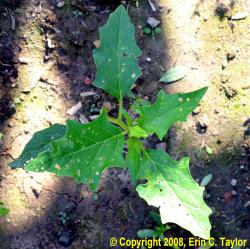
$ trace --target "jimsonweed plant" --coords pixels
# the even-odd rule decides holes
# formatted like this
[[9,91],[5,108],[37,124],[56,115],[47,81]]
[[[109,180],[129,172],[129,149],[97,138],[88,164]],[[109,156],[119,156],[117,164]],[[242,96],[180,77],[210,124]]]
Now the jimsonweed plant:
[[[138,114],[138,118],[133,119],[130,114],[123,107],[123,97],[131,95],[131,88],[136,80],[142,75],[136,59],[142,54],[135,40],[135,31],[125,8],[121,5],[111,14],[105,26],[100,28],[100,47],[94,50],[93,54],[97,69],[94,85],[104,90],[117,99],[119,103],[119,113],[117,118],[109,116],[104,107],[100,115],[96,120],[84,125],[74,120],[67,120],[66,125],[56,124],[35,134],[25,147],[20,157],[10,164],[12,168],[24,167],[27,171],[44,172],[50,172],[60,176],[74,177],[77,182],[87,184],[93,191],[97,191],[99,187],[102,173],[109,167],[118,167],[129,170],[133,183],[136,184],[141,179],[147,180],[145,184],[138,184],[136,189],[140,197],[146,200],[148,204],[159,208],[162,224],[173,222],[188,230],[196,236],[208,239],[210,235],[210,229],[209,216],[211,211],[203,200],[203,194],[204,188],[199,186],[193,179],[189,170],[189,158],[185,157],[178,161],[172,160],[164,150],[146,149],[142,140],[150,135],[156,134],[161,141],[170,127],[177,121],[186,121],[187,117],[196,107],[208,88],[206,87],[190,93],[165,95],[164,91],[160,91],[155,102],[152,104],[144,100],[138,100],[134,102],[130,109]],[[126,143],[129,151],[123,157],[123,148]]]

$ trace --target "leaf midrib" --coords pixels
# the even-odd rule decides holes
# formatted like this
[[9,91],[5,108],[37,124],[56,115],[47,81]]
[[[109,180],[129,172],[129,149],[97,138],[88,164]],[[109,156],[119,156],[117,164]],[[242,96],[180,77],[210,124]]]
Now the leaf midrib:
[[122,98],[121,91],[120,73],[121,69],[120,71],[120,62],[118,54],[118,51],[120,51],[119,48],[120,50],[119,41],[120,35],[121,23],[121,19],[122,11],[120,11],[119,16],[119,22],[117,36],[117,48],[116,46],[117,50],[116,49],[117,53],[115,53],[117,60],[116,59],[117,63],[117,75],[118,79],[119,93],[119,99],[121,99]]
[[[161,118],[163,116],[169,116],[169,113],[172,112],[176,111],[179,108],[183,107],[187,102],[183,102],[183,103],[166,111],[162,110],[161,114],[160,112],[161,110],[161,106],[159,107],[156,115],[154,116],[159,116],[156,118]],[[149,106],[146,106],[141,108],[143,112],[144,115],[142,115],[147,117],[148,116],[144,113],[150,108],[154,108],[152,107],[156,104],[160,105],[160,103],[155,103]],[[149,129],[151,128],[147,126],[151,126],[150,124],[154,123],[155,119],[146,120],[149,122],[145,124],[146,119],[142,119],[144,126]],[[188,116],[192,110],[190,111],[189,111],[187,115],[183,112],[183,114],[181,116]],[[195,95],[194,100],[196,100],[197,95],[196,97]],[[168,123],[172,120],[168,119]],[[180,95],[177,96],[177,97],[178,98]],[[183,121],[182,119],[179,121]],[[164,95],[163,97],[165,97]],[[178,118],[180,118],[179,116]]]
[[[165,180],[167,184],[168,186],[169,184],[169,190],[170,188],[172,192],[176,197],[177,199],[181,200],[181,198],[179,198],[177,194],[168,182],[164,176],[164,174],[162,172],[160,166],[159,168],[153,159],[152,161],[152,159],[146,151],[145,150],[145,154],[148,158],[153,164],[153,166],[154,164],[156,169],[154,170],[156,171],[157,168],[158,169]],[[193,218],[193,219],[198,226],[201,230],[202,231],[203,231],[202,227],[198,224],[200,223],[197,223],[195,218],[194,218],[192,214],[189,210],[185,205],[181,205],[184,206],[186,210],[188,210],[187,214],[188,213],[191,214]],[[179,185],[173,182],[171,183],[178,186],[179,186]],[[185,204],[183,201],[181,202]],[[189,204],[186,205],[190,206]],[[155,172],[153,173],[155,174]]]
[[[100,141],[94,144],[92,144],[89,146],[82,148],[78,149],[80,150],[74,151],[70,153],[65,154],[62,156],[61,155],[57,157],[62,157],[68,156],[72,154],[73,154],[72,158],[74,155],[75,154],[76,154],[80,152],[88,149],[97,145],[106,143],[108,141],[113,139],[117,137],[123,136],[123,134],[121,133],[104,140]],[[56,156],[55,158],[57,158]]]

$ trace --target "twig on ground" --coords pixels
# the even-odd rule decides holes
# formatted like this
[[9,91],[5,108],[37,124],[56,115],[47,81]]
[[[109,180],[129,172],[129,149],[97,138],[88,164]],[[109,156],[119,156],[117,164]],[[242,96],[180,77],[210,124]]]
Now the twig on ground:
[[15,18],[12,14],[13,13],[10,13],[11,21],[11,25],[12,31],[14,31],[16,27],[16,23]]
[[11,67],[13,65],[3,63],[0,59],[0,64],[4,66]]
[[153,12],[157,11],[156,10],[156,7],[155,6],[151,0],[148,0],[148,2]]

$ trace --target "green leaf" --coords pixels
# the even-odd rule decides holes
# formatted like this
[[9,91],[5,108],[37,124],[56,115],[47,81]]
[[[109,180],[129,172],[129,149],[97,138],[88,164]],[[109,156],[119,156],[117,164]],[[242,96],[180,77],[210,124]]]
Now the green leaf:
[[126,160],[127,166],[131,176],[132,183],[135,184],[137,180],[137,176],[139,169],[141,157],[141,151],[142,145],[140,141],[137,139],[132,137],[127,140],[128,148],[129,148],[128,152],[126,156]]
[[90,188],[95,191],[98,189],[102,172],[109,167],[113,166],[116,167],[124,167],[126,166],[122,155],[124,142],[124,136],[120,128],[110,123],[107,119],[107,113],[102,111],[102,114],[95,120],[87,124],[82,124],[73,120],[68,120],[66,128],[67,128],[65,136],[62,138],[52,142],[52,150],[44,153],[39,154],[37,158],[31,161],[25,168],[26,170],[40,172],[48,171],[61,176],[67,176],[74,177],[77,182],[89,184]]
[[156,27],[154,30],[155,35],[156,34],[160,34],[162,31],[162,30],[160,27]]
[[140,99],[138,99],[135,101],[134,102],[130,108],[132,111],[140,113],[139,112],[140,108],[142,107],[146,107],[146,106],[150,107],[151,105],[151,103],[147,100],[139,98]]
[[135,29],[129,18],[128,14],[123,5],[120,5],[109,17],[107,24],[100,29],[100,34],[101,46],[93,51],[93,55],[97,68],[97,73],[94,85],[105,90],[113,96],[119,99],[126,95],[130,95],[130,89],[138,77],[141,77],[141,71],[137,63],[137,57],[141,55],[141,51],[137,45],[135,39]]
[[143,29],[143,33],[147,35],[150,35],[152,32],[153,31],[149,28],[147,27]]
[[147,201],[149,205],[150,205],[160,208],[161,219],[163,224],[168,222],[172,222],[177,224],[193,233],[195,235],[207,239],[210,237],[210,232],[211,226],[209,222],[209,215],[212,213],[210,209],[203,200],[203,194],[204,188],[199,186],[193,179],[189,170],[189,158],[183,158],[182,160],[178,161],[171,160],[165,151],[161,150],[146,150],[143,155],[138,178],[149,180],[146,184],[139,185],[136,189],[141,197]]
[[178,81],[185,77],[186,75],[186,68],[181,66],[177,66],[179,67],[175,67],[169,70],[161,77],[160,82],[170,83],[173,82]]
[[158,212],[150,211],[149,215],[151,219],[152,218],[154,221],[154,223],[155,221],[157,225],[162,225],[160,214]]
[[25,147],[22,153],[19,158],[9,164],[13,168],[17,168],[24,167],[29,161],[34,159],[35,158],[41,153],[46,151],[51,150],[51,142],[52,142],[64,136],[64,135],[66,131],[66,127],[63,125],[58,124],[54,124],[54,125],[48,128],[41,131],[35,133],[32,138]]
[[136,126],[128,127],[128,133],[129,137],[144,138],[148,137],[149,133],[144,129],[137,125]]
[[141,238],[141,239],[145,238],[149,238],[158,237],[159,236],[159,232],[155,230],[151,229],[142,229],[138,231],[137,232],[137,237]]
[[3,203],[1,201],[0,204],[0,216],[4,216],[8,214],[9,213],[9,209],[5,208]]
[[165,135],[167,131],[175,122],[180,121],[186,121],[188,114],[192,112],[198,105],[201,99],[207,90],[207,86],[203,88],[193,92],[182,94],[165,94],[162,90],[158,95],[157,99],[154,104],[150,105],[136,106],[135,109],[140,115],[138,122],[139,125],[150,133],[156,133],[159,138],[162,139],[164,135]]

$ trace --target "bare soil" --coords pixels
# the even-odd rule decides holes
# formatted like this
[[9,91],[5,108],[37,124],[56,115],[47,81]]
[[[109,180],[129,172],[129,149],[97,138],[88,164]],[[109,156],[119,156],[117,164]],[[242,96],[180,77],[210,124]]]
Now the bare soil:
[[[73,249],[102,249],[109,248],[109,238],[114,237],[136,238],[136,233],[139,229],[153,227],[153,221],[147,216],[151,209],[137,194],[130,181],[128,172],[115,169],[104,172],[100,191],[93,195],[86,186],[78,186],[71,178],[60,178],[51,174],[40,174],[27,172],[22,169],[12,170],[6,165],[17,157],[34,132],[42,129],[54,123],[64,123],[67,118],[79,120],[90,120],[98,114],[103,105],[108,105],[114,114],[117,110],[117,101],[91,85],[95,75],[95,67],[92,56],[95,41],[99,39],[98,28],[105,24],[109,14],[119,5],[120,1],[78,0],[58,1],[54,0],[28,1],[13,0],[0,2],[0,127],[4,137],[1,141],[0,176],[1,191],[0,198],[10,210],[9,215],[0,219],[0,249],[7,249],[58,249],[67,247]],[[191,169],[194,177],[199,183],[206,174],[212,174],[214,179],[206,186],[205,200],[213,210],[211,235],[215,237],[250,239],[249,193],[250,189],[249,168],[250,155],[249,126],[250,101],[249,97],[250,65],[249,56],[250,16],[242,20],[232,21],[231,15],[250,10],[250,3],[246,0],[240,0],[225,13],[225,17],[219,17],[216,13],[217,6],[215,1],[173,1],[159,0],[155,5],[157,10],[153,13],[148,1],[139,1],[139,6],[133,1],[126,2],[132,20],[136,27],[136,36],[138,44],[143,52],[139,62],[143,72],[134,91],[135,95],[154,101],[159,90],[163,89],[168,93],[190,91],[209,84],[209,90],[199,109],[191,115],[187,123],[175,125],[161,142],[154,136],[147,140],[146,145],[153,148],[161,146],[177,159],[185,155],[191,156]],[[167,85],[158,82],[163,72],[175,65],[185,65],[188,70],[187,77],[182,81]],[[142,34],[148,16],[152,16],[161,21],[162,33],[152,36]],[[168,233],[174,236],[192,236],[174,224]],[[82,108],[73,116],[66,115],[67,110],[81,100]],[[81,97],[81,93],[95,91],[93,96]],[[230,182],[234,179],[238,181],[234,187]],[[130,104],[131,100],[126,99],[126,106]],[[235,55],[230,59],[228,54]],[[212,152],[207,153],[209,147]]]

